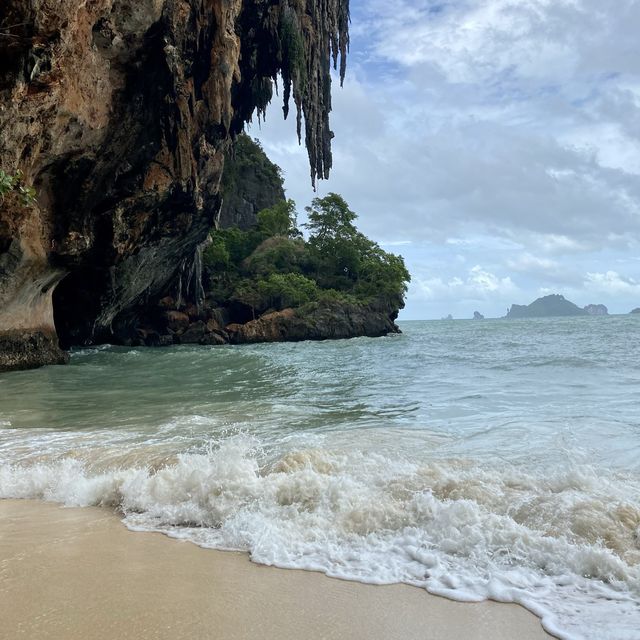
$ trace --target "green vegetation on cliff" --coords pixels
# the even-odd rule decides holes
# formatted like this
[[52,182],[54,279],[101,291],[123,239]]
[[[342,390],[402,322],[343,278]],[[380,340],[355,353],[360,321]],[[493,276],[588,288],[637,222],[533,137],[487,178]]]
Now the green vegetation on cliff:
[[23,176],[21,170],[13,174],[9,174],[0,169],[0,201],[3,201],[5,196],[14,193],[18,195],[23,206],[28,206],[36,203],[36,193],[35,189],[24,182]]
[[410,277],[402,257],[389,253],[358,231],[354,224],[357,216],[341,196],[331,193],[323,198],[315,198],[307,211],[308,221],[305,226],[310,236],[305,240],[298,229],[294,201],[284,200],[258,214],[258,225],[246,231],[235,228],[212,231],[210,244],[203,255],[209,297],[215,304],[234,307],[236,314],[250,320],[266,312],[326,303],[340,303],[370,306],[395,312],[404,306],[404,297]]

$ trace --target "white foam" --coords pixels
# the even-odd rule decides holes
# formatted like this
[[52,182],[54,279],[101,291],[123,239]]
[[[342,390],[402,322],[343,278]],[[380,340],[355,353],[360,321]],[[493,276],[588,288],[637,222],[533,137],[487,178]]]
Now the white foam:
[[292,442],[288,451],[266,454],[254,438],[233,435],[215,444],[209,452],[176,455],[162,465],[99,470],[89,460],[57,455],[21,464],[4,464],[0,469],[0,498],[42,498],[72,506],[105,505],[121,508],[130,529],[160,531],[208,547],[248,551],[255,562],[282,567],[320,570],[331,576],[379,584],[402,582],[424,587],[433,593],[460,600],[492,599],[521,603],[541,617],[547,630],[563,638],[637,639],[640,622],[640,485],[636,477],[603,477],[588,467],[566,469],[560,473],[530,475],[509,466],[502,471],[457,460],[416,463],[363,451],[332,448],[328,440],[306,448]]

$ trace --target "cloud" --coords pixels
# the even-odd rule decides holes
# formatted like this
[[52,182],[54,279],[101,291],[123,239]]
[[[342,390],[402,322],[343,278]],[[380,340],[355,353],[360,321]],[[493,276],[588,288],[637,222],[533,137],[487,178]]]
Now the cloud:
[[[618,241],[625,232],[635,238],[640,236],[639,182],[640,166],[639,80],[640,62],[629,60],[640,24],[640,3],[636,0],[621,0],[613,12],[596,0],[496,0],[444,2],[425,0],[376,0],[359,6],[356,17],[367,37],[368,63],[358,68],[359,93],[369,96],[368,114],[378,111],[376,129],[369,129],[355,145],[351,138],[351,151],[372,146],[385,151],[383,157],[368,167],[367,176],[384,174],[381,187],[371,187],[379,193],[391,180],[400,186],[408,206],[403,207],[408,226],[416,227],[418,222],[427,233],[452,232],[469,222],[485,226],[495,233],[521,237],[523,232],[572,239],[571,250],[582,246],[588,250]],[[391,83],[386,76],[383,85],[375,71],[389,62],[397,65]],[[347,114],[352,103],[346,94],[338,94],[337,108]],[[604,226],[617,238],[601,234]],[[422,212],[416,209],[419,197],[423,204]]]
[[[372,0],[369,11],[358,15],[367,22],[362,27],[373,40],[376,53],[405,66],[433,65],[452,83],[484,83],[496,81],[506,84],[525,79],[546,87],[556,82],[575,82],[583,77],[638,69],[629,59],[629,52],[637,40],[638,8],[636,0],[617,0],[614,10],[598,0],[463,0],[437,3],[432,0]],[[605,42],[605,49],[593,49]]]
[[[640,23],[640,0],[619,0],[613,8],[594,0],[352,0],[353,25],[350,67],[344,89],[333,91],[334,167],[331,179],[319,186],[319,196],[331,190],[341,193],[360,216],[359,227],[380,243],[414,243],[400,246],[412,273],[426,286],[412,288],[412,295],[422,296],[421,291],[442,292],[468,287],[471,275],[454,273],[461,264],[481,264],[491,273],[516,278],[524,296],[535,294],[539,288],[585,287],[585,273],[605,274],[640,248],[640,58],[634,55]],[[312,198],[305,151],[295,145],[294,122],[282,123],[279,105],[275,105],[260,136],[269,154],[285,170],[287,193],[303,207]],[[640,269],[629,271],[629,277],[640,278]]]
[[558,262],[550,259],[537,257],[528,253],[526,253],[518,257],[507,261],[507,265],[514,271],[527,272],[547,272],[557,270],[559,266]]
[[442,277],[434,277],[416,280],[413,290],[416,296],[426,300],[450,300],[485,301],[493,296],[501,298],[515,293],[517,289],[510,277],[499,277],[476,264],[464,277],[455,276],[445,281]]
[[385,241],[381,243],[383,247],[391,248],[394,247],[403,246],[407,246],[411,245],[411,241],[407,240],[403,240],[401,241]]
[[585,286],[592,291],[609,295],[627,295],[629,294],[640,297],[640,282],[632,278],[621,276],[618,272],[610,270],[605,273],[587,273],[585,281]]

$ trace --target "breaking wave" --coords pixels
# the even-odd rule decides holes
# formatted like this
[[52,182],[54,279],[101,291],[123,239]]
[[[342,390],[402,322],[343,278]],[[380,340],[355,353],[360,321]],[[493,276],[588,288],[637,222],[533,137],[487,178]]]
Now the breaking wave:
[[166,455],[156,449],[138,445],[127,460],[104,462],[104,448],[85,448],[82,455],[42,454],[37,458],[0,467],[0,498],[40,498],[72,506],[101,505],[120,510],[129,529],[162,532],[206,547],[247,551],[255,562],[279,567],[318,570],[335,577],[377,584],[405,583],[426,588],[429,592],[462,601],[494,600],[520,603],[541,617],[546,630],[562,638],[637,639],[640,619],[640,483],[633,475],[601,475],[587,465],[533,475],[507,463],[472,462],[461,458],[421,461],[340,446],[329,437],[310,438],[306,447],[299,439],[276,450],[249,435],[237,434],[213,441],[205,451]]

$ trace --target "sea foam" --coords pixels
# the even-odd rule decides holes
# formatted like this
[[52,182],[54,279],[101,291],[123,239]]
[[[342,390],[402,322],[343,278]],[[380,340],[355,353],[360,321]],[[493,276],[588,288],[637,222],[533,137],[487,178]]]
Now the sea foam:
[[72,506],[106,505],[122,511],[125,524],[132,530],[159,531],[206,547],[247,551],[255,562],[281,567],[317,570],[335,577],[377,584],[405,583],[425,588],[432,593],[463,601],[495,600],[520,603],[541,617],[546,629],[562,638],[637,640],[640,623],[640,485],[635,477],[619,475],[605,478],[586,465],[535,475],[498,461],[478,463],[463,459],[409,460],[364,449],[344,448],[332,437],[295,439],[277,448],[263,445],[258,439],[240,434],[212,441],[204,451],[162,456],[154,447],[137,444],[126,458],[104,465],[107,436],[99,447],[88,446],[71,456],[52,443],[39,454],[0,466],[0,498],[40,498]]

